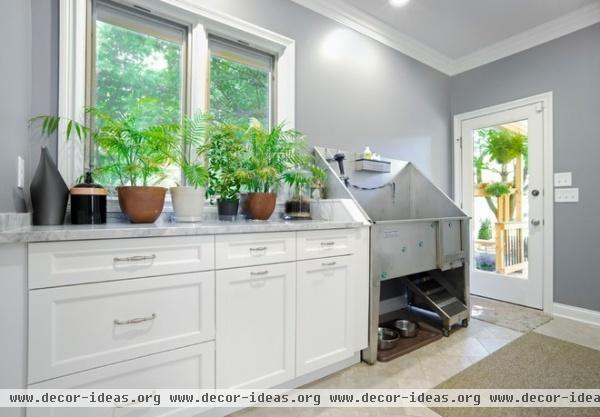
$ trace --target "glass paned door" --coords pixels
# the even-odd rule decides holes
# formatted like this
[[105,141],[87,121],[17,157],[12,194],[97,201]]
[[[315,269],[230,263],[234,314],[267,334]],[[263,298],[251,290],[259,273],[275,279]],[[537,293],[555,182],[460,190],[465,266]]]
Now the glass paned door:
[[543,115],[538,105],[533,104],[472,118],[461,122],[462,139],[460,176],[461,180],[461,200],[465,211],[472,217],[471,228],[471,293],[536,308],[543,308]]

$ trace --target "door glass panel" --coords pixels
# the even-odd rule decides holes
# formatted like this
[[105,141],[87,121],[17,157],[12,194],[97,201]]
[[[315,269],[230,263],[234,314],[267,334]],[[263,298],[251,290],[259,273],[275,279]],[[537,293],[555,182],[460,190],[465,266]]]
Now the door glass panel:
[[514,122],[475,130],[473,134],[473,167],[474,174],[473,211],[474,267],[478,270],[526,279],[528,275],[528,235],[529,213],[528,188],[528,120]]

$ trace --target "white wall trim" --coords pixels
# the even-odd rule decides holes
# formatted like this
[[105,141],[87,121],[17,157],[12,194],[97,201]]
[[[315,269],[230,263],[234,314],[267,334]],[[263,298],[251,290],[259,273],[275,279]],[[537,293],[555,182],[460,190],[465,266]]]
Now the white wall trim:
[[593,325],[600,326],[600,311],[591,310],[573,306],[558,303],[554,303],[553,312],[553,316],[558,317],[565,318]]
[[600,3],[595,3],[538,26],[468,55],[462,57],[454,62],[453,73],[449,75],[458,74],[526,50],[553,40],[600,22]]
[[[59,82],[58,115],[62,117],[84,122],[83,109],[85,105],[86,77],[86,35],[87,1],[75,0],[60,0],[59,56]],[[57,144],[58,153],[57,166],[68,186],[73,185],[78,177],[84,173],[84,161],[85,143],[76,138],[67,140],[65,126],[61,124],[58,131]]]
[[291,0],[296,3],[332,19],[382,43],[447,75],[452,76],[506,57],[539,45],[600,22],[600,3],[592,4],[548,22],[457,59],[453,59],[405,34],[376,18],[341,0]]
[[553,163],[554,159],[553,144],[553,91],[537,95],[456,115],[453,118],[454,141],[453,154],[454,167],[453,190],[454,201],[462,207],[462,138],[462,123],[467,120],[538,103],[542,103],[543,107],[544,151],[544,188],[543,192],[544,204],[544,242],[543,279],[543,308],[546,313],[552,314],[554,306],[554,257],[554,193],[553,176],[554,170]]
[[[285,122],[287,128],[295,128],[295,41],[289,38],[229,15],[199,5],[191,0],[113,0],[124,4],[142,6],[159,15],[173,19],[190,26],[192,43],[191,60],[194,67],[190,78],[191,88],[190,104],[192,112],[197,109],[206,110],[207,105],[208,49],[208,33],[236,40],[242,40],[257,48],[276,56],[276,114],[278,123]],[[86,49],[88,0],[60,0],[60,45],[59,68],[59,115],[83,122],[83,110],[86,104]],[[64,129],[60,129],[58,139],[58,167],[67,184],[72,184],[84,172],[84,144],[76,139],[67,141],[64,137]]]

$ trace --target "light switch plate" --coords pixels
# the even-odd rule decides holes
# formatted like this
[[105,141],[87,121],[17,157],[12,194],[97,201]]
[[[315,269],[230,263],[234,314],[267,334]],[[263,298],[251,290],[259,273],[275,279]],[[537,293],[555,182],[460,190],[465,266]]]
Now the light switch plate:
[[556,203],[575,203],[579,202],[579,188],[561,188],[555,190],[555,194],[554,199]]
[[17,186],[20,190],[24,188],[25,178],[25,164],[24,159],[20,156],[18,156],[17,167]]
[[559,173],[555,173],[554,176],[554,186],[557,187],[570,187],[572,184],[572,173],[570,172],[561,172]]

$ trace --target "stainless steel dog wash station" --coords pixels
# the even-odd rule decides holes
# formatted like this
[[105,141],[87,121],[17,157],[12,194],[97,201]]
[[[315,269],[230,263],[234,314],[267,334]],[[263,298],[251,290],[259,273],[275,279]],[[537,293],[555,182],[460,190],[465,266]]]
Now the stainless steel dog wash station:
[[399,317],[397,313],[408,312],[412,315],[418,315],[436,324],[447,337],[453,325],[467,326],[469,319],[469,218],[457,205],[421,173],[412,163],[398,160],[363,160],[359,154],[317,147],[315,153],[318,160],[328,171],[327,198],[349,198],[355,201],[371,224],[370,243],[370,324],[369,347],[363,351],[363,360],[371,364],[377,361],[378,329],[380,323]]

